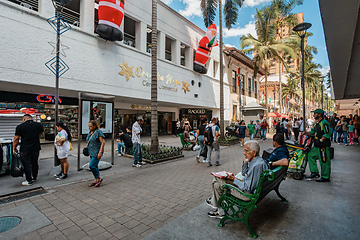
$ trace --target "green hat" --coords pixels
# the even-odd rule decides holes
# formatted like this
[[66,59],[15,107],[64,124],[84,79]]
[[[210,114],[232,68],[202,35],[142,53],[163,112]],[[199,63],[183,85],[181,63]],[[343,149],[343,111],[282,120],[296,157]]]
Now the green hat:
[[321,109],[317,109],[311,112],[316,113],[318,113],[324,115],[324,111]]

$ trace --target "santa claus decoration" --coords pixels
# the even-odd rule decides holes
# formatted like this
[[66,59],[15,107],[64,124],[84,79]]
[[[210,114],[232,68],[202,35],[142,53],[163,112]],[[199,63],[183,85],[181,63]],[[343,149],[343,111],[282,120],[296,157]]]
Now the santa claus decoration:
[[211,54],[211,51],[213,47],[218,46],[217,37],[217,29],[215,24],[211,24],[208,28],[205,36],[200,40],[198,49],[197,50],[195,55],[194,66],[194,71],[195,71],[202,74],[206,74],[207,70],[205,66]]
[[96,30],[100,37],[107,40],[114,41],[123,41],[123,34],[120,30],[120,26],[123,20],[124,16],[124,8],[125,0],[99,0],[98,14],[99,20]]

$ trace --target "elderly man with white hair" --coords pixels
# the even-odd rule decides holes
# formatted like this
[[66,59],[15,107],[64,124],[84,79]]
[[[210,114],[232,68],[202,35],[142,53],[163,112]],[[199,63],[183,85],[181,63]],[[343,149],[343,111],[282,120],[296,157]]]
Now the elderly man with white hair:
[[[244,192],[252,194],[255,190],[257,186],[262,172],[268,169],[268,165],[266,163],[259,155],[260,151],[260,147],[257,141],[253,140],[249,140],[244,145],[244,153],[245,159],[242,166],[242,171],[234,176],[230,175],[225,178],[214,177],[212,184],[213,194],[212,198],[206,199],[206,203],[214,209],[214,211],[208,213],[208,216],[211,217],[222,218],[224,214],[223,209],[219,209],[218,200],[225,192],[221,185],[227,184],[231,184],[235,186]],[[250,199],[239,193],[237,191],[231,190],[234,196],[245,201],[249,201]]]

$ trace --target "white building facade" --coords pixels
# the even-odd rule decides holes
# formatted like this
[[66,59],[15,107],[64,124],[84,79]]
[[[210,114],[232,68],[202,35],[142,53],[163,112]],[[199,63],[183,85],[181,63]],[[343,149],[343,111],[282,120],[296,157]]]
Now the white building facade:
[[[122,27],[125,37],[124,41],[118,42],[105,41],[94,33],[97,15],[97,2],[84,0],[73,0],[71,11],[63,14],[72,25],[72,29],[61,35],[62,52],[61,59],[71,68],[60,79],[60,119],[74,124],[74,132],[76,126],[78,92],[93,93],[115,96],[115,119],[117,123],[117,129],[122,129],[131,124],[136,116],[141,115],[145,118],[145,123],[150,125],[151,44],[149,40],[151,25],[151,1],[135,0],[125,2],[125,17]],[[0,16],[0,26],[2,30],[0,49],[1,58],[0,65],[0,109],[13,108],[32,107],[51,117],[54,107],[55,77],[44,64],[54,57],[54,49],[48,42],[54,45],[56,38],[56,33],[46,20],[55,15],[55,10],[50,0],[31,0],[31,4],[21,5],[8,0],[0,0],[1,11]],[[207,64],[208,72],[205,76],[193,71],[193,59],[199,40],[206,34],[203,30],[160,1],[158,5],[158,95],[159,129],[160,133],[168,134],[174,132],[174,123],[178,118],[188,117],[195,126],[202,117],[219,117],[220,98],[219,77],[219,48],[215,47]],[[224,69],[225,125],[231,118],[229,93],[228,71]],[[51,120],[44,119],[44,125],[48,120],[47,129],[51,134]]]

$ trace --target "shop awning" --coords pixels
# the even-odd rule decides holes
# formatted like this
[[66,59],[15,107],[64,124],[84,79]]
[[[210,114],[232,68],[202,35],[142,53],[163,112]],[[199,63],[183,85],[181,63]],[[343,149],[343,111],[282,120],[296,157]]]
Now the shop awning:
[[264,110],[264,111],[267,109],[255,102],[252,102],[246,105],[241,109],[246,110]]
[[[282,116],[278,113],[274,112],[269,112],[269,117],[280,117]],[[266,118],[266,113],[265,116]]]

